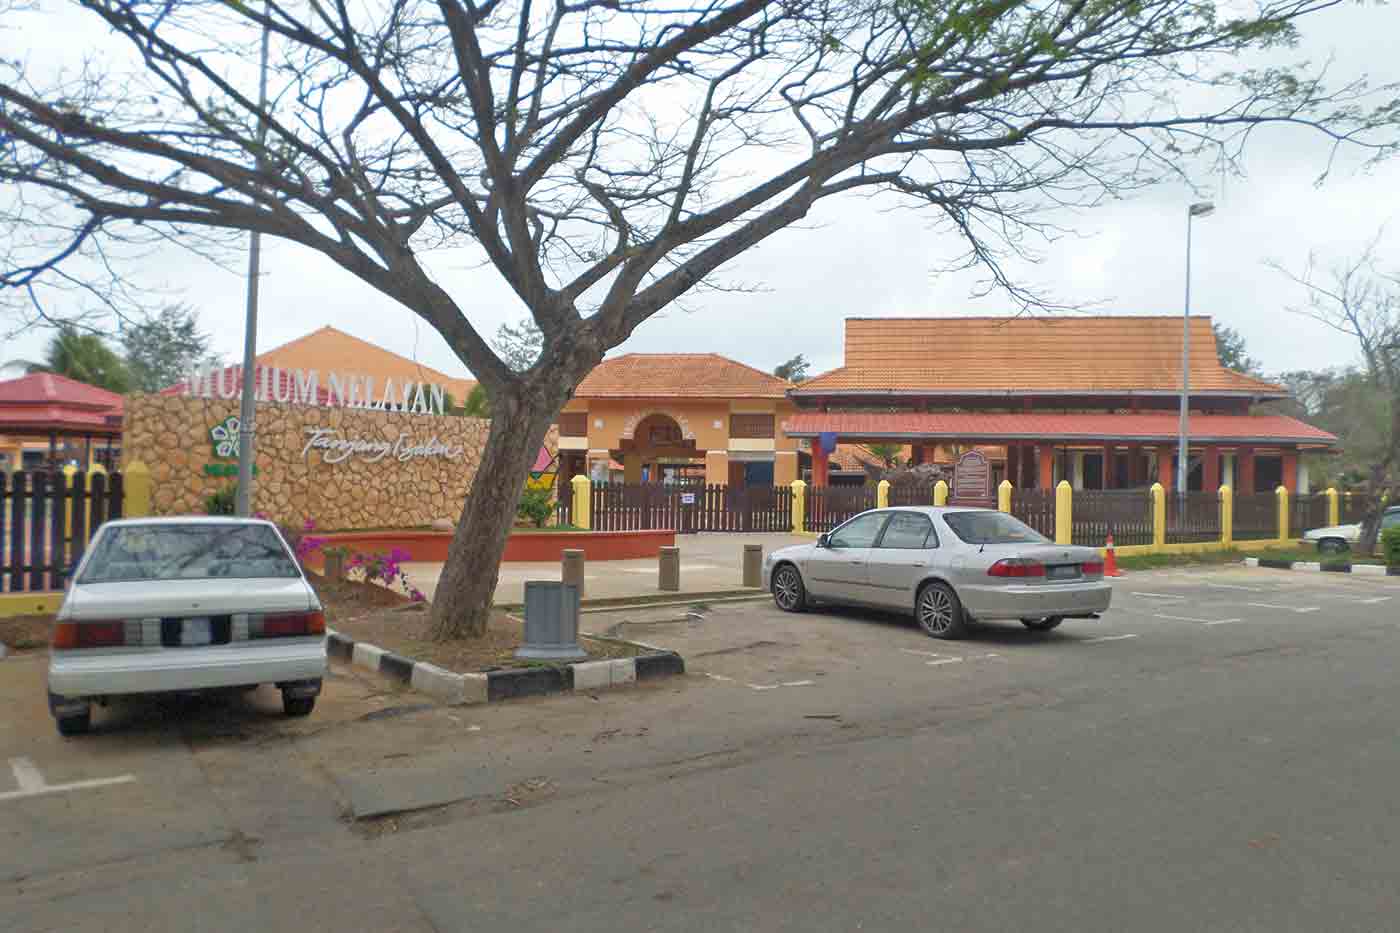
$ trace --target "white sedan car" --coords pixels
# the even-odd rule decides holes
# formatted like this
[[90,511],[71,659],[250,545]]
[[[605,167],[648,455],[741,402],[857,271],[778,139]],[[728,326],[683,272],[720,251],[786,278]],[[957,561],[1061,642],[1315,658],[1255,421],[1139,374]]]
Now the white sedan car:
[[[1361,537],[1362,524],[1354,523],[1307,530],[1303,536],[1305,542],[1315,544],[1319,551],[1325,553],[1342,553],[1356,546]],[[1381,517],[1380,531],[1400,526],[1400,507],[1393,506],[1385,509]]]
[[54,624],[48,678],[50,707],[62,735],[78,734],[90,728],[92,703],[115,696],[275,684],[281,690],[285,714],[298,717],[312,712],[327,669],[323,607],[275,525],[245,518],[180,518],[118,520],[102,525],[76,569]]

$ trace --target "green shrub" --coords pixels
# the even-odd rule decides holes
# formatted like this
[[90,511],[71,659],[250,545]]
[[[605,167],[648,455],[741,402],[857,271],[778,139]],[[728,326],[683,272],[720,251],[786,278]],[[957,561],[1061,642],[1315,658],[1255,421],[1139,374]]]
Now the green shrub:
[[530,521],[535,527],[540,528],[544,527],[553,513],[554,507],[551,498],[551,493],[549,489],[527,488],[522,493],[517,510],[518,517]]
[[230,516],[235,514],[236,508],[237,486],[235,484],[223,487],[206,497],[205,502],[206,514],[213,516]]
[[1400,527],[1392,527],[1383,530],[1380,538],[1381,552],[1387,564],[1391,566],[1400,566]]

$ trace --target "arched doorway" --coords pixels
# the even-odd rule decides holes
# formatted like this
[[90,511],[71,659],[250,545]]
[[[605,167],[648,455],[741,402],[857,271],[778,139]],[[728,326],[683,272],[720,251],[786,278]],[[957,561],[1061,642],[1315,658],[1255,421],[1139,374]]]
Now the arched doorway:
[[697,457],[703,458],[703,453],[697,452],[694,439],[686,439],[684,429],[674,417],[662,412],[654,412],[647,415],[637,423],[630,438],[622,438],[619,458],[624,466],[624,481],[629,484],[672,481],[682,478]]

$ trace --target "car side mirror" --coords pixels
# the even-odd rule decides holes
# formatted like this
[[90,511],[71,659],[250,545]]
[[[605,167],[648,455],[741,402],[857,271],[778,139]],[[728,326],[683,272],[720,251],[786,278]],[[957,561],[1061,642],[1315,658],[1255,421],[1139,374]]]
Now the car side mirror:
[[830,542],[829,535],[825,534],[820,534],[817,539],[816,544],[817,548],[830,548]]

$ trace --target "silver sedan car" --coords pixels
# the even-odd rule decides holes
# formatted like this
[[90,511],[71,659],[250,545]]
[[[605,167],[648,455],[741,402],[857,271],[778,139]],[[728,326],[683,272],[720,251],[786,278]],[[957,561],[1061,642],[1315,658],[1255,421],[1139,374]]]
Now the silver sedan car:
[[1111,590],[1099,552],[1094,548],[1058,545],[1010,515],[993,510],[949,507],[910,507],[872,510],[856,516],[814,542],[775,550],[764,561],[764,585],[771,590],[778,608],[797,613],[813,602],[849,604],[912,612],[927,635],[948,640],[962,635],[971,621],[1017,619],[1033,630],[1048,632],[1067,618],[1093,619],[1110,606]]

